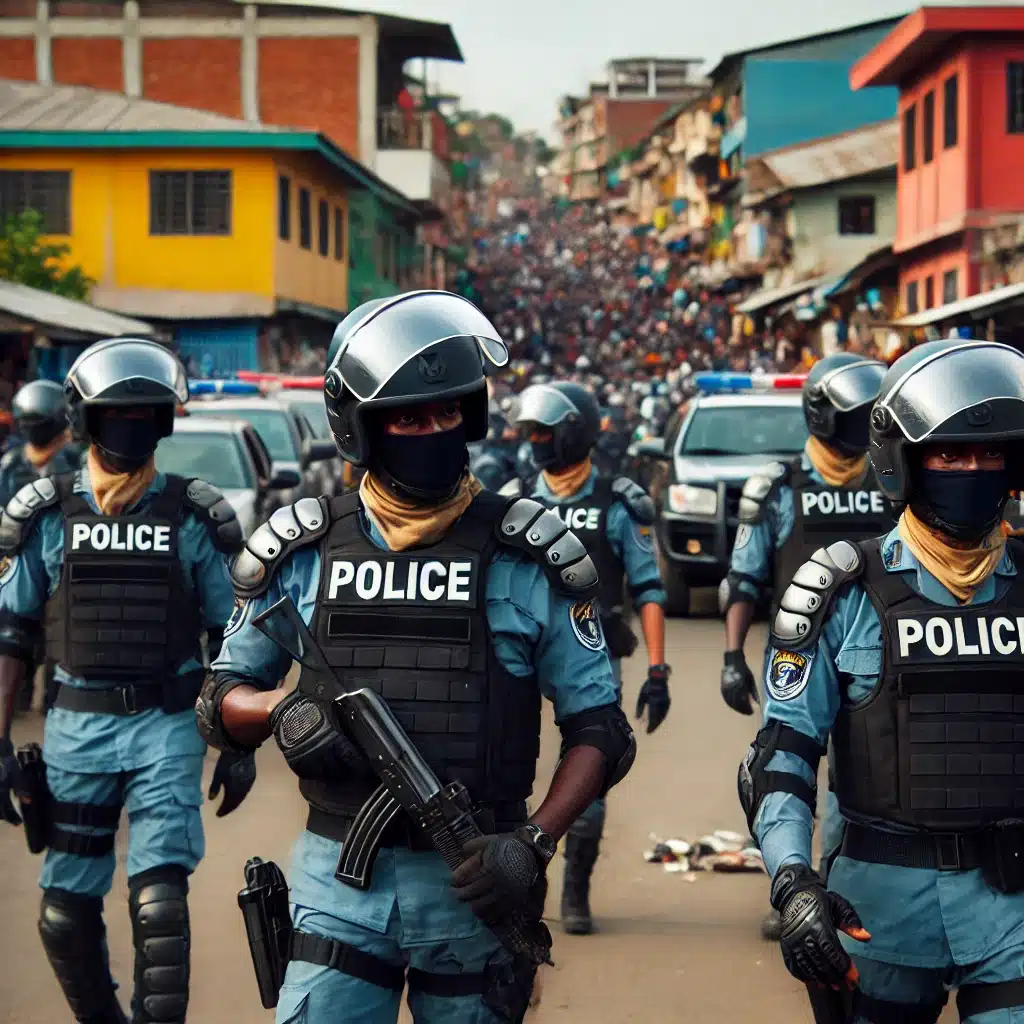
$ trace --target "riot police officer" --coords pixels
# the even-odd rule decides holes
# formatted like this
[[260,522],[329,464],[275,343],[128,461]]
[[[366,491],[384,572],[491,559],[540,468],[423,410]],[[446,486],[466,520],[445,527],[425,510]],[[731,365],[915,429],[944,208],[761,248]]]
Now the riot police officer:
[[488,415],[488,431],[485,439],[470,446],[470,471],[487,490],[498,491],[511,479],[517,475],[516,452],[518,435],[508,422],[502,410],[496,403],[492,402]]
[[[638,641],[629,625],[629,600],[638,608],[650,666],[637,702],[637,718],[648,712],[648,733],[658,728],[669,710],[668,678],[671,671],[665,661],[664,592],[653,551],[651,535],[654,513],[652,502],[640,486],[623,476],[603,476],[591,459],[600,434],[601,417],[595,396],[578,383],[555,383],[530,386],[522,393],[516,423],[530,440],[534,461],[541,471],[533,482],[531,496],[554,510],[580,537],[598,568],[600,619],[621,693],[621,659],[633,654]],[[573,824],[567,837],[561,911],[563,928],[571,934],[588,934],[594,929],[589,903],[590,878],[599,853],[605,818],[605,801],[598,800]]]
[[[276,1006],[278,1022],[396,1021],[404,982],[416,1021],[474,1022],[522,1020],[536,968],[511,959],[484,922],[500,923],[516,904],[542,911],[546,867],[558,841],[584,807],[624,776],[633,758],[634,738],[616,700],[611,668],[592,599],[598,577],[583,546],[558,518],[531,500],[510,501],[484,489],[467,471],[467,444],[484,438],[487,428],[486,373],[506,363],[508,353],[492,325],[471,302],[448,292],[420,291],[362,305],[341,322],[324,384],[328,417],[343,458],[367,469],[358,493],[331,500],[306,499],[278,512],[252,536],[232,571],[243,609],[226,631],[225,644],[197,707],[202,732],[221,749],[252,750],[273,733],[310,806],[306,829],[295,846],[288,882],[292,907],[292,956]],[[356,814],[376,785],[366,763],[331,723],[321,704],[300,689],[287,696],[276,688],[291,660],[252,624],[254,616],[289,596],[344,680],[377,689],[441,780],[458,779],[470,791],[485,838],[455,876],[403,816],[390,828],[375,856],[369,890],[362,891],[335,879],[336,865]],[[544,802],[526,819],[539,744],[541,693],[553,701],[563,740],[560,764]]]
[[[827,994],[833,987],[854,988],[851,1016],[856,1022],[937,1021],[950,988],[957,988],[960,1019],[978,1024],[1014,1019],[1024,1006],[1020,961],[1024,914],[1024,825],[1019,821],[1024,724],[1019,693],[1024,647],[1020,626],[1024,612],[1024,544],[1005,538],[1000,519],[1009,491],[1019,483],[1024,422],[1024,354],[996,343],[947,340],[927,343],[898,359],[885,375],[870,421],[870,451],[880,488],[902,512],[896,529],[875,540],[839,541],[817,551],[796,572],[773,621],[766,675],[765,723],[740,770],[740,796],[772,877],[771,903],[782,914],[781,946],[789,972]],[[828,734],[832,733],[834,788],[846,824],[841,848],[826,881],[809,868],[815,773]]]
[[[65,385],[74,434],[88,444],[87,465],[77,474],[46,477],[24,486],[7,505],[0,527],[0,811],[11,824],[20,823],[9,793],[19,793],[31,848],[47,848],[40,881],[43,892],[39,926],[43,946],[76,1020],[96,1024],[124,1022],[107,959],[102,908],[115,868],[114,840],[122,808],[130,821],[127,863],[130,913],[135,947],[134,1023],[185,1021],[189,974],[188,877],[204,854],[200,783],[205,747],[196,729],[193,708],[202,681],[201,632],[215,649],[234,604],[226,558],[241,547],[241,531],[229,503],[210,484],[157,473],[153,458],[159,440],[172,432],[176,405],[189,399],[183,367],[173,355],[155,342],[125,339],[96,343],[75,360]],[[22,768],[10,742],[11,697],[20,685],[44,620],[47,656],[56,662],[59,687],[48,721],[42,754],[45,777]],[[220,814],[236,807],[253,782],[253,762],[233,755],[218,762],[213,788],[226,790]]]

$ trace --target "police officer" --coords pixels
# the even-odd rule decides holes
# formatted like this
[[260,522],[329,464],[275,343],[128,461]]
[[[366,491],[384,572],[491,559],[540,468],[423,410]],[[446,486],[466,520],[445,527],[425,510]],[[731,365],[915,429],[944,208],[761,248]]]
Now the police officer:
[[[639,610],[650,667],[638,698],[636,717],[648,714],[647,732],[653,732],[666,717],[670,702],[668,688],[669,667],[665,662],[665,596],[653,551],[651,528],[655,517],[652,502],[640,486],[625,477],[602,476],[591,458],[601,431],[601,415],[594,395],[578,383],[556,383],[531,386],[523,392],[516,423],[530,440],[535,463],[541,470],[532,485],[532,497],[553,509],[583,542],[598,568],[600,618],[615,673],[616,684],[621,694],[621,659],[634,653],[638,641],[630,627],[627,596]],[[589,900],[590,878],[597,858],[605,819],[605,801],[596,800],[569,830],[565,848],[566,860],[561,909],[563,929],[571,934],[589,934],[593,929]]]
[[[225,644],[197,708],[203,733],[221,749],[252,750],[273,733],[310,806],[307,828],[294,848],[289,882],[294,928],[292,955],[277,1007],[277,1022],[395,1021],[407,968],[411,1007],[416,1021],[480,1022],[521,1020],[535,972],[518,970],[483,922],[500,920],[513,904],[542,909],[546,867],[558,840],[584,808],[626,774],[635,743],[617,702],[611,667],[592,600],[597,574],[582,545],[557,517],[531,500],[511,501],[485,490],[467,472],[467,444],[484,438],[488,424],[485,373],[506,363],[508,354],[490,322],[469,301],[450,293],[424,290],[362,305],[341,322],[324,386],[329,419],[343,458],[367,469],[358,494],[302,502],[280,511],[253,534],[232,572],[245,606],[226,632]],[[255,614],[289,595],[331,661],[349,681],[377,688],[442,780],[457,778],[470,790],[486,838],[454,878],[440,857],[401,819],[377,852],[370,889],[362,892],[335,879],[339,853],[355,815],[376,782],[311,698],[274,689],[291,661],[251,624]],[[541,693],[552,700],[563,739],[562,758],[546,798],[526,820],[539,743]]]
[[[1020,820],[1024,727],[1019,682],[1024,664],[1024,544],[1005,538],[999,519],[1010,489],[1019,482],[1024,424],[1024,354],[990,342],[947,340],[924,344],[898,359],[885,376],[870,421],[872,461],[886,496],[903,510],[897,528],[877,540],[834,543],[816,553],[795,573],[773,621],[766,679],[765,723],[740,770],[740,796],[772,877],[771,902],[782,915],[781,951],[791,974],[815,986],[855,986],[851,1021],[936,1021],[953,986],[962,1021],[987,1024],[1015,1019],[1024,1013],[1021,964],[1024,920],[1024,827]],[[834,746],[834,788],[846,826],[841,849],[826,882],[809,868],[815,771],[829,732]]]
[[488,431],[485,439],[470,446],[470,471],[487,490],[499,491],[508,481],[517,476],[516,452],[518,435],[508,422],[503,412],[497,404],[492,402],[488,415]]
[[[47,725],[43,750],[49,794],[33,792],[34,804],[48,807],[39,929],[44,948],[76,1020],[96,1024],[125,1022],[108,966],[102,908],[115,868],[114,841],[122,807],[130,823],[127,862],[130,913],[135,947],[134,1022],[184,1022],[189,975],[188,877],[204,854],[200,783],[205,746],[195,727],[193,707],[203,676],[199,636],[204,629],[214,649],[233,610],[233,596],[226,557],[241,548],[241,531],[229,503],[210,484],[157,473],[153,457],[159,440],[173,432],[175,406],[189,399],[184,370],[173,354],[154,342],[126,339],[100,342],[87,349],[72,366],[65,385],[73,430],[90,448],[81,473],[42,478],[22,488],[8,504],[0,523],[0,809],[12,824],[19,824],[9,791],[25,793],[26,781],[10,742],[11,704],[45,619],[47,656],[56,662],[59,688]],[[219,760],[213,786],[226,788],[220,814],[237,807],[255,778],[251,760],[232,756]]]

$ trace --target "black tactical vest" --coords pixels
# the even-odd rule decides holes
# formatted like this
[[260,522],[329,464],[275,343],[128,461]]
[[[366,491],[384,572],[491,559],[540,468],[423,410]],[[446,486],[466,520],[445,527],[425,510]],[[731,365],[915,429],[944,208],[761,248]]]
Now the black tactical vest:
[[[899,574],[885,572],[877,540],[861,543],[866,561],[862,582],[882,622],[885,647],[880,681],[869,699],[857,707],[843,707],[833,728],[835,789],[843,814],[936,831],[969,831],[1003,819],[1024,817],[1024,576],[1016,576],[1002,599],[983,605],[952,608],[937,605],[917,595]],[[1017,567],[1024,567],[1024,544],[1011,540],[1007,544]]]
[[[535,678],[511,676],[494,653],[486,613],[486,583],[489,564],[498,544],[493,531],[509,505],[507,500],[484,490],[438,545],[392,553],[376,546],[363,531],[358,494],[348,494],[330,501],[331,525],[320,545],[322,567],[316,609],[310,626],[327,659],[349,688],[369,687],[379,693],[442,782],[461,780],[478,806],[492,809],[496,820],[512,827],[525,820],[525,801],[532,791],[539,748],[541,695]],[[373,779],[333,783],[303,780],[299,789],[315,809],[352,817],[377,785]]]
[[877,487],[871,466],[864,481],[856,488],[833,487],[816,482],[798,459],[791,464],[788,481],[793,493],[794,519],[792,529],[785,543],[776,551],[774,573],[775,593],[779,599],[796,571],[816,550],[841,540],[857,541],[881,536],[889,532],[895,524],[889,504]]
[[73,676],[96,680],[154,684],[167,682],[184,662],[193,657],[201,662],[199,640],[202,627],[198,599],[186,583],[178,553],[178,532],[184,514],[183,499],[188,481],[168,474],[164,490],[141,512],[111,518],[94,512],[82,496],[74,492],[74,474],[54,479],[65,521],[62,577],[46,608],[46,655]]

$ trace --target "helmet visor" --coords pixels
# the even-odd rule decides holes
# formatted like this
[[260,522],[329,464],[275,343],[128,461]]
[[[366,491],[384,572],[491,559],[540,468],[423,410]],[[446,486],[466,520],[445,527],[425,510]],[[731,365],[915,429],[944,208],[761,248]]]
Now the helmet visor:
[[154,402],[173,402],[183,404],[189,400],[188,384],[182,364],[170,351],[153,342],[120,340],[100,343],[87,349],[72,366],[67,378],[77,389],[86,403],[139,404]]
[[526,390],[521,397],[515,420],[517,425],[536,423],[551,427],[565,420],[570,416],[579,414],[579,408],[564,394],[555,388],[544,385],[536,385]]
[[852,364],[838,368],[826,376],[822,383],[823,390],[830,403],[840,412],[848,412],[874,402],[878,396],[882,380],[888,369],[884,364],[866,359],[864,362]]

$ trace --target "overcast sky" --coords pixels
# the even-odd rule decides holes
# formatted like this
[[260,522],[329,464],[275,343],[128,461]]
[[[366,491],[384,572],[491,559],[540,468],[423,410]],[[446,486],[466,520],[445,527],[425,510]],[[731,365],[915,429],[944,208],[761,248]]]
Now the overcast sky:
[[[908,12],[917,4],[884,0],[834,0],[820,5],[801,0],[378,0],[369,0],[365,9],[451,24],[466,61],[461,65],[431,60],[430,83],[462,96],[464,108],[498,112],[510,118],[519,130],[537,129],[553,140],[558,98],[565,93],[584,94],[590,81],[602,79],[605,62],[616,57],[651,56],[703,58],[709,70],[723,54]],[[332,0],[300,0],[325,6],[357,6]]]

